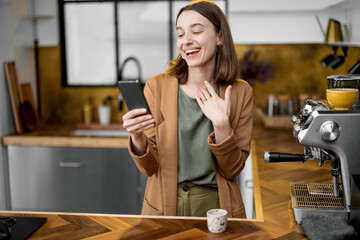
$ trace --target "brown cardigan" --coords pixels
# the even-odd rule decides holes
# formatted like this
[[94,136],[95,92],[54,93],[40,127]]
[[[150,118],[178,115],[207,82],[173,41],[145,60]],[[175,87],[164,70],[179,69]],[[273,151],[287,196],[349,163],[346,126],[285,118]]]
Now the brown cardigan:
[[[142,210],[142,214],[147,215],[160,215],[175,216],[177,207],[177,184],[178,162],[177,114],[178,94],[178,82],[177,78],[164,73],[152,77],[147,81],[144,92],[146,98],[156,123],[156,127],[145,131],[148,138],[148,146],[146,152],[143,156],[138,156],[133,153],[130,139],[129,146],[130,153],[140,171],[145,174],[148,178]],[[208,138],[208,143],[215,157],[216,174],[215,176],[218,187],[220,203],[220,207],[228,211],[228,217],[245,217],[244,207],[239,187],[236,178],[244,167],[245,161],[249,155],[252,129],[252,110],[253,104],[252,89],[244,80],[238,80],[232,84],[231,99],[231,109],[230,120],[232,131],[231,135],[219,144],[214,144],[214,133],[211,133]],[[224,98],[225,90],[228,85],[219,85],[220,97]]]

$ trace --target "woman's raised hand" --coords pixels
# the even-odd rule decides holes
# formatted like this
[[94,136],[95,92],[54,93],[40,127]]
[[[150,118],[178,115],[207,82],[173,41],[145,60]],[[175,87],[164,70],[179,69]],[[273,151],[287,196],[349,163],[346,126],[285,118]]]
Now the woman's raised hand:
[[229,121],[230,109],[231,104],[230,99],[231,90],[231,86],[228,86],[225,93],[225,98],[224,100],[219,97],[212,86],[205,80],[205,88],[200,89],[198,95],[196,99],[205,116],[215,125],[220,125],[224,121]]
[[231,92],[231,84],[226,88],[225,95],[225,100],[221,99],[216,93],[214,89],[209,82],[205,81],[205,88],[200,89],[198,95],[196,99],[201,109],[204,114],[212,123],[214,127],[216,142],[220,142],[229,136],[231,131],[229,118],[230,114],[231,104],[230,98]]

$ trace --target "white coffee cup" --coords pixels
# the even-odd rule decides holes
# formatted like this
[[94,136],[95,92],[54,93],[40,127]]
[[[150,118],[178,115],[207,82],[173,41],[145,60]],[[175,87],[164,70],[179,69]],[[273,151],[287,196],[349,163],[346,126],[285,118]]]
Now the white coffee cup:
[[102,105],[98,107],[99,120],[100,124],[105,125],[110,123],[111,113],[111,111],[110,106],[106,105]]
[[207,222],[208,230],[213,233],[221,233],[225,231],[227,227],[227,211],[222,209],[212,209],[207,211]]

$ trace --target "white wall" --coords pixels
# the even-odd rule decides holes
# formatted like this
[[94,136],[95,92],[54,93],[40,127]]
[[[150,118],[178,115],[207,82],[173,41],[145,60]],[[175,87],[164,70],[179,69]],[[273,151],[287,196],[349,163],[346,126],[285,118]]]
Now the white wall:
[[358,0],[353,0],[351,5],[345,8],[347,21],[349,23],[350,39],[353,42],[360,43],[360,1]]
[[58,15],[57,0],[33,0],[33,15],[36,20],[34,28],[34,37],[38,38],[40,46],[53,46],[58,45],[59,41],[58,22]]
[[[6,135],[15,132],[15,126],[12,112],[10,96],[9,97],[8,87],[3,65],[5,61],[15,61],[17,65],[19,81],[20,83],[27,82],[31,83],[35,95],[36,82],[35,79],[35,66],[33,45],[34,33],[34,28],[32,16],[32,0],[0,0],[0,61],[1,65],[0,72],[0,136]],[[7,160],[7,155],[6,148],[1,145],[0,150],[0,209],[8,209],[10,208],[8,196],[8,179],[7,175],[8,171]]]
[[323,35],[316,21],[315,14],[309,13],[301,13],[297,12],[291,13],[278,12],[276,13],[272,12],[270,13],[235,13],[230,15],[229,20],[231,26],[234,42],[237,44],[251,44],[274,43],[321,43],[324,39]]
[[[15,127],[12,115],[10,99],[9,95],[3,66],[3,62],[14,59],[14,54],[12,42],[13,40],[11,32],[11,26],[10,22],[11,16],[11,10],[10,3],[0,2],[0,54],[0,60],[1,64],[0,73],[0,136],[11,133],[15,131]],[[8,170],[7,172],[8,164],[7,166],[6,148],[1,145],[0,150],[0,209],[9,209],[9,203],[6,198],[8,195],[8,187],[7,176]]]
[[37,103],[36,92],[35,58],[34,51],[34,37],[33,10],[32,0],[11,0],[11,15],[9,20],[11,20],[11,25],[12,47],[14,51],[14,56],[12,60],[15,60],[17,65],[19,82],[22,83],[26,82],[30,82],[32,87],[35,98],[35,102]]

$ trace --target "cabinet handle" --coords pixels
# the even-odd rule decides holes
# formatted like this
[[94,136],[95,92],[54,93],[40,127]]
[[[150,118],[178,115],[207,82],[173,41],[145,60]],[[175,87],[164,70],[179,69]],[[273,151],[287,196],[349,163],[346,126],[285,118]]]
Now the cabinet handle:
[[62,167],[77,168],[82,167],[83,163],[81,162],[59,162],[59,166]]
[[253,189],[253,180],[246,180],[245,183],[245,188]]

